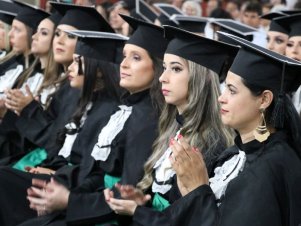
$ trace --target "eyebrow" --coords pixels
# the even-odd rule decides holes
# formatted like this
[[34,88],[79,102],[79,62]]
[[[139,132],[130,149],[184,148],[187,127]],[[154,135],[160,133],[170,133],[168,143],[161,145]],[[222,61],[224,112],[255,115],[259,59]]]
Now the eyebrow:
[[179,62],[173,61],[174,62],[170,62],[170,65],[178,64],[182,66],[185,66]]
[[236,90],[237,90],[237,87],[233,86],[235,85],[229,84],[226,83],[226,85],[228,88],[232,88]]

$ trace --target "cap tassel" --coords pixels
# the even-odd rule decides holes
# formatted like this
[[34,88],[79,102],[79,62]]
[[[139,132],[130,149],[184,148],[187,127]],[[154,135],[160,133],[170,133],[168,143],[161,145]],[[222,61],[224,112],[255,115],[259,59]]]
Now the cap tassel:
[[285,95],[283,87],[284,85],[284,81],[286,62],[284,62],[283,65],[282,74],[280,91],[277,98],[274,109],[272,115],[272,122],[275,128],[282,128],[284,127],[285,113]]

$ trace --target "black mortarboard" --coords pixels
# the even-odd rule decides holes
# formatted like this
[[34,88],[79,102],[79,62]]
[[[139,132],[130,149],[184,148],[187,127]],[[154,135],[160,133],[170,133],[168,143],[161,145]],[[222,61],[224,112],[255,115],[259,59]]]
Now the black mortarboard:
[[1,0],[0,3],[0,20],[7,24],[11,25],[13,20],[16,16],[18,11],[14,4],[10,1],[6,0]]
[[269,26],[269,31],[274,31],[282,33],[287,34],[287,29],[284,28],[274,21],[274,19],[285,16],[287,15],[281,12],[271,12],[261,16],[262,20],[263,19],[271,20],[270,27]]
[[293,9],[291,10],[281,10],[281,12],[287,15],[289,15],[300,14],[301,12],[301,10],[299,9]]
[[136,6],[135,11],[136,9],[136,14],[142,19],[150,23],[152,23],[158,18],[158,14],[143,0],[136,0]]
[[208,19],[203,17],[191,16],[175,14],[170,17],[170,20],[174,21],[177,25],[177,27],[191,32],[204,33],[204,30],[206,25],[208,21]]
[[158,26],[129,16],[123,15],[119,15],[132,27],[134,31],[127,43],[130,44],[136,45],[148,51],[150,54],[155,56],[161,59],[163,59],[164,53],[166,49],[167,44],[167,40],[164,37],[164,32],[163,28]]
[[273,20],[280,25],[285,29],[287,30],[287,35],[288,33],[289,37],[296,36],[301,36],[301,13],[299,14],[295,14],[288,16],[280,17]]
[[231,64],[238,50],[238,47],[221,42],[206,38],[184,30],[174,27],[168,26],[164,26],[165,32],[165,36],[169,41],[168,48],[167,46],[166,53],[173,54],[201,65],[219,74],[224,70],[225,63]]
[[173,15],[183,15],[183,12],[181,11],[176,7],[170,4],[162,3],[155,3],[154,6],[157,7],[160,12],[158,19],[162,25],[166,25],[177,26],[177,25],[174,21],[170,20],[170,17]]
[[48,18],[49,19],[56,25],[54,26],[57,26],[61,20],[63,16],[58,12],[56,11],[52,13]]
[[[253,40],[253,35],[257,30],[249,26],[234,20],[230,19],[212,19],[211,22],[212,24],[217,25],[220,27],[220,31],[235,35],[244,39],[251,41]],[[222,37],[219,37],[220,40],[223,41]]]
[[0,10],[0,21],[1,21],[9,25],[13,24],[12,23],[12,22],[16,16],[18,14],[14,13],[13,13],[5,11]]
[[228,37],[241,46],[241,47],[230,69],[230,71],[238,75],[247,81],[251,84],[277,92],[291,92],[297,90],[301,83],[301,62],[299,62],[264,48],[245,40],[230,34],[224,33],[220,34]]
[[79,37],[76,45],[75,52],[77,54],[86,57],[93,58],[98,60],[107,61],[115,63],[120,63],[121,57],[117,55],[123,47],[128,37],[119,34],[104,32],[87,31],[79,30],[74,31],[65,31],[78,37]]
[[34,30],[36,30],[37,27],[41,21],[49,16],[50,14],[43,10],[35,6],[16,0],[13,0],[14,4],[18,7],[18,12],[16,17],[14,18],[19,21],[20,21]]
[[54,2],[50,2],[53,8],[63,15],[63,17],[59,23],[60,24],[66,24],[74,27],[80,30],[102,31],[107,32],[115,32],[112,28],[104,18],[98,12],[94,7],[82,6],[71,4]]

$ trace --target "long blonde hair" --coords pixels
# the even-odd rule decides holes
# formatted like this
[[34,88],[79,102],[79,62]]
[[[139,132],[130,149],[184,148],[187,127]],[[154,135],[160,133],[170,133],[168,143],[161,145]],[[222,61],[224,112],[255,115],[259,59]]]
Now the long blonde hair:
[[[216,158],[224,148],[232,145],[233,137],[231,130],[227,128],[222,124],[220,116],[220,109],[218,101],[218,97],[220,94],[218,77],[216,73],[200,65],[187,60],[189,68],[190,78],[188,85],[189,94],[188,95],[188,104],[182,115],[184,119],[184,123],[181,130],[181,134],[189,141],[190,145],[198,148],[202,153],[206,162],[207,168],[211,168]],[[165,106],[160,117],[159,124],[159,135],[153,145],[153,152],[144,167],[145,173],[143,179],[138,183],[137,187],[143,190],[145,190],[149,188],[153,182],[153,167],[160,157],[161,157],[168,147],[170,138],[174,136],[179,127],[175,119],[178,112],[176,106],[168,104],[165,104]]]

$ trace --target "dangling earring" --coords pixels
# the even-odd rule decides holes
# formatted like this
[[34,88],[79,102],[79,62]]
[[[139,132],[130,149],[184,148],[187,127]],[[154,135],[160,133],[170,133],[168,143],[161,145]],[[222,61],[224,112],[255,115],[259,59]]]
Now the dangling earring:
[[264,109],[260,109],[261,113],[262,121],[261,125],[260,125],[255,129],[253,133],[255,137],[256,140],[260,142],[266,141],[267,139],[270,135],[270,133],[268,129],[267,128],[265,119],[264,114]]

